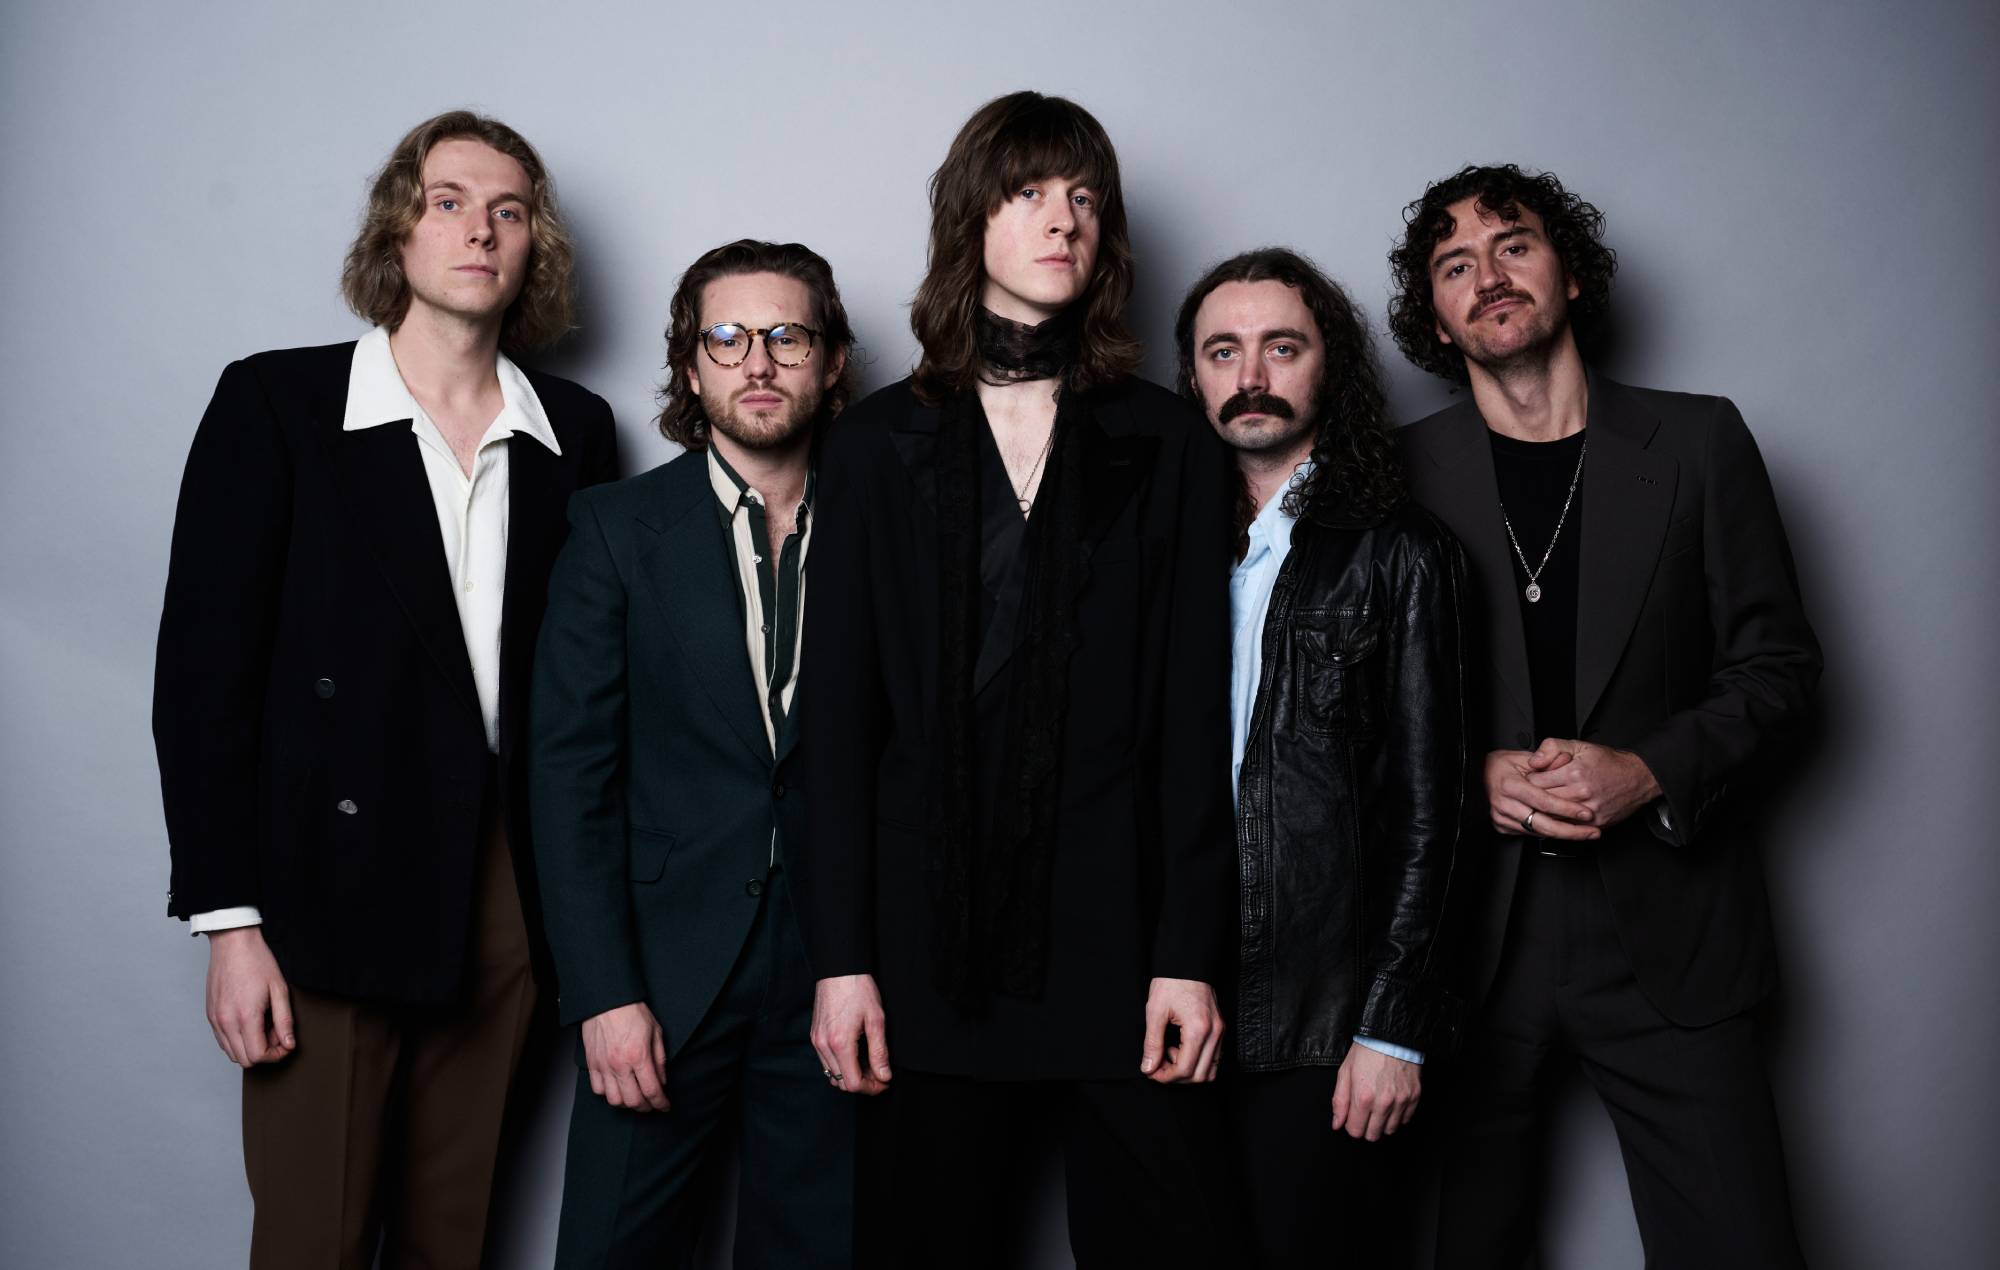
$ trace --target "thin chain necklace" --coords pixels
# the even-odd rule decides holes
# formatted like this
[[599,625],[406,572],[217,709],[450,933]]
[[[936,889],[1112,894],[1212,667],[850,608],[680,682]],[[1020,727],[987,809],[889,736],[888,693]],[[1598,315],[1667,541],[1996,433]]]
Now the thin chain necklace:
[[1543,594],[1537,579],[1545,568],[1566,520],[1580,479],[1587,447],[1587,436],[1579,450],[1578,462],[1555,529],[1538,565],[1530,569],[1502,502],[1501,506],[1503,521],[1516,557],[1529,580],[1523,592],[1530,603],[1538,602]]
[[1025,491],[1035,488],[1036,477],[1051,452],[1055,427],[1053,419],[1043,445],[1033,465],[1022,483],[1013,487],[1021,513],[1025,516],[1031,514],[1034,498],[1027,495]]

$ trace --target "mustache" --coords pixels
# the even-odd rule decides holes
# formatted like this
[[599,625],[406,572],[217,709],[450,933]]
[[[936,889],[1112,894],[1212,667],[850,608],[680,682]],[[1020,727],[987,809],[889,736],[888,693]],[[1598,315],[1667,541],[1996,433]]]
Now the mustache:
[[1241,390],[1227,398],[1217,411],[1218,422],[1225,424],[1246,413],[1260,413],[1287,420],[1295,419],[1295,409],[1286,399],[1269,393],[1252,390]]
[[1526,293],[1511,289],[1503,289],[1480,295],[1468,320],[1475,320],[1490,308],[1499,303],[1507,301],[1516,301],[1532,305],[1532,299]]

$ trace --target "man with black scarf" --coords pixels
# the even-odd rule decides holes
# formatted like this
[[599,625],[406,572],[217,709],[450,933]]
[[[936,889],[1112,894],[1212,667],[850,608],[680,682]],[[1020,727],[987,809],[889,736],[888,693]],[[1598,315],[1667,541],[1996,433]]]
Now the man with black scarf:
[[1130,376],[1140,353],[1122,318],[1133,277],[1115,154],[1097,121],[1068,101],[1023,92],[988,103],[965,125],[933,180],[930,267],[912,310],[923,357],[914,375],[852,408],[828,433],[804,652],[806,773],[813,823],[791,866],[819,988],[812,1036],[832,1084],[854,1093],[888,1095],[863,1128],[881,1169],[865,1179],[858,1223],[865,1264],[1004,1264],[1028,1177],[1023,1126],[1050,1119],[1067,1155],[1072,1245],[1083,1267],[1182,1257],[1224,1262],[1219,1110],[1206,1084],[1215,1074],[1223,1028],[1213,989],[1229,960],[1235,906],[1225,761],[1229,472],[1225,452],[1188,403]]

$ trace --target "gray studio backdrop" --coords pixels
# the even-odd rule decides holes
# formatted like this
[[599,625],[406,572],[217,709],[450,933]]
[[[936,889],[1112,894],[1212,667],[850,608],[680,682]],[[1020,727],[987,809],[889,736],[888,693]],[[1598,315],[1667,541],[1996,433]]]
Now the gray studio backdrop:
[[[164,916],[167,858],[148,721],[152,655],[177,483],[194,426],[224,363],[257,349],[353,338],[334,283],[372,169],[412,121],[462,103],[496,112],[529,134],[555,170],[583,255],[581,330],[544,363],[597,389],[617,410],[628,473],[671,457],[649,425],[665,303],[677,274],[699,250],[742,234],[807,241],[833,262],[866,349],[867,387],[901,376],[913,355],[905,307],[924,262],[926,178],[972,107],[1024,85],[1074,96],[1098,113],[1121,150],[1142,274],[1135,312],[1156,378],[1168,371],[1171,307],[1205,263],[1251,244],[1290,242],[1346,281],[1380,327],[1389,247],[1404,203],[1465,160],[1515,159],[1551,168],[1603,209],[1622,262],[1613,373],[1642,384],[1731,394],[1753,426],[1773,474],[1827,657],[1823,724],[1774,795],[1767,856],[1787,976],[1772,1056],[1804,1240],[1820,1267],[1973,1266],[1995,1248],[1996,859],[1989,807],[2000,762],[1993,719],[1995,385],[1996,17],[1988,4],[1708,0],[1631,7],[1603,2],[1073,5],[665,5],[13,2],[0,15],[0,325],[0,991],[0,1264],[24,1267],[212,1266],[241,1262],[249,1215],[238,1144],[238,1080],[201,1019],[205,947]],[[1547,1218],[1554,1267],[1638,1266],[1640,1257],[1614,1141],[1595,1102],[1572,1089],[1561,1105]],[[558,1072],[512,1200],[507,1267],[551,1259],[568,1089]],[[1447,397],[1385,346],[1399,418],[1417,418]],[[1053,1178],[1039,1220],[1050,1265],[1067,1265]]]

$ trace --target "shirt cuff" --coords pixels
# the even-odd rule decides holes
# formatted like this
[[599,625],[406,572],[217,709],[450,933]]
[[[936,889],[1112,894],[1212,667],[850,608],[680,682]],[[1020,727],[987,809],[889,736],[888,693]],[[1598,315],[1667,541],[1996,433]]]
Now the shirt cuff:
[[1370,1049],[1394,1058],[1420,1065],[1424,1062],[1424,1052],[1373,1038],[1356,1036],[1354,1042]]
[[261,924],[261,912],[256,906],[239,906],[193,914],[190,919],[190,934],[194,935]]

